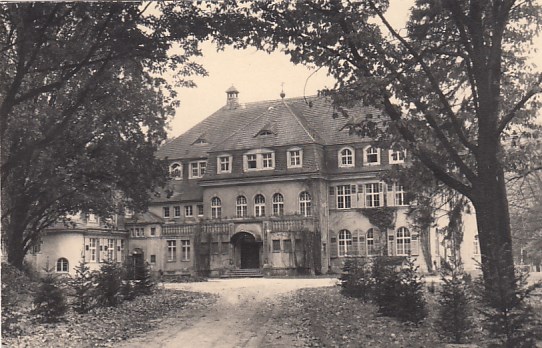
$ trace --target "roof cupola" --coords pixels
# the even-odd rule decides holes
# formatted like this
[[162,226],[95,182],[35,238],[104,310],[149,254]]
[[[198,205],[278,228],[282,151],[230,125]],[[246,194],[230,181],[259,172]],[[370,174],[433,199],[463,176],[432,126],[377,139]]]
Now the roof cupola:
[[239,106],[239,102],[238,97],[239,91],[232,85],[231,87],[226,90],[227,98],[227,105],[230,110],[235,109]]

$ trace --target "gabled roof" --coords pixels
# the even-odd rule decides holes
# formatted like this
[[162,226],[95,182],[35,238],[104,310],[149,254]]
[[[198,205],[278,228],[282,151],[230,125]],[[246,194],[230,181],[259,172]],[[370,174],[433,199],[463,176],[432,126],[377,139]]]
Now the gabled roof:
[[147,211],[142,213],[138,213],[134,215],[130,218],[126,218],[125,223],[128,224],[138,223],[143,224],[147,223],[148,224],[154,223],[159,224],[164,222],[164,221],[161,217],[151,212]]

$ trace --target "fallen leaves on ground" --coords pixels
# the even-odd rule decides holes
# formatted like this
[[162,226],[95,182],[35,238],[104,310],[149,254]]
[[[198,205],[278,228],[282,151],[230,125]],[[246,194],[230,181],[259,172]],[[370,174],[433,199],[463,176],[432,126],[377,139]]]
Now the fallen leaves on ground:
[[62,322],[53,324],[37,323],[30,319],[30,313],[22,313],[22,320],[18,321],[17,330],[3,333],[2,346],[11,347],[27,347],[31,348],[43,346],[54,347],[114,347],[116,343],[145,333],[157,327],[163,320],[188,312],[207,307],[216,300],[212,295],[192,292],[157,289],[154,294],[138,297],[132,301],[125,301],[117,307],[101,308],[96,308],[85,314],[78,314],[72,311],[67,314]]

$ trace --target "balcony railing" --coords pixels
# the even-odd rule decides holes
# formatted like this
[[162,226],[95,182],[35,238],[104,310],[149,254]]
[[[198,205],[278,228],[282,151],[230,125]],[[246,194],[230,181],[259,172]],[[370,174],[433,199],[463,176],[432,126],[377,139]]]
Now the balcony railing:
[[193,234],[197,232],[199,225],[193,224],[181,224],[177,225],[163,225],[162,230],[162,234],[165,236],[188,236]]

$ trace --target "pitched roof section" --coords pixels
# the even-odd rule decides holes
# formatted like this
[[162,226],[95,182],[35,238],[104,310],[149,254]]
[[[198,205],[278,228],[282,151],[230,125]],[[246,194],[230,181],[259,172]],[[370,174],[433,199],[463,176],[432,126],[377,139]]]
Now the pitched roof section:
[[134,215],[130,218],[126,218],[125,222],[126,224],[141,223],[145,223],[150,224],[154,223],[159,224],[164,222],[164,220],[160,217],[153,213],[148,211],[142,213],[138,213]]
[[[336,112],[328,98],[322,97],[309,97],[305,98],[292,98],[242,104],[237,109],[231,109],[226,105],[183,134],[164,144],[157,152],[158,157],[163,158],[167,157],[171,160],[178,159],[206,158],[209,151],[225,151],[277,146],[297,145],[316,143],[324,145],[349,143],[367,141],[356,134],[351,134],[345,125],[354,120],[370,117],[378,120],[382,117],[382,113],[374,107],[358,107],[348,110],[349,118],[344,117],[340,112]],[[268,135],[259,135],[262,130],[270,130],[273,134]],[[207,143],[197,143],[197,139],[206,139]]]

